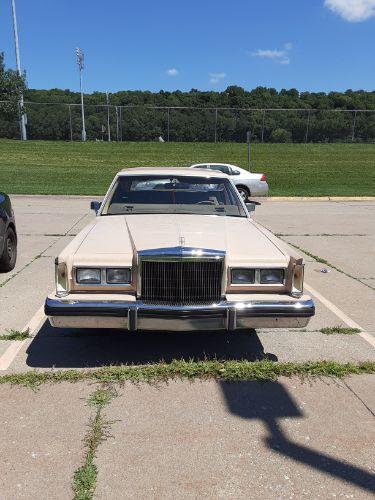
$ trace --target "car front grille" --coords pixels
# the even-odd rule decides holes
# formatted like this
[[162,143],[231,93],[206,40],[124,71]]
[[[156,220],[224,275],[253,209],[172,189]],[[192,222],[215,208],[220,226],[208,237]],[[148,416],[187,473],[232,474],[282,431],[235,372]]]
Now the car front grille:
[[141,297],[144,302],[152,304],[177,305],[198,305],[211,304],[219,302],[221,298],[221,288],[223,268],[223,261],[222,259],[207,261],[154,261],[146,260],[141,262]]

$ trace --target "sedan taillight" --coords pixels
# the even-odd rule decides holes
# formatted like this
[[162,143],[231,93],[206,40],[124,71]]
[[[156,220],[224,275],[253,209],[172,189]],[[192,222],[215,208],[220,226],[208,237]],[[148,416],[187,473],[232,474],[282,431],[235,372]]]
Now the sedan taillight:
[[266,182],[266,175],[264,174],[262,174],[260,181]]

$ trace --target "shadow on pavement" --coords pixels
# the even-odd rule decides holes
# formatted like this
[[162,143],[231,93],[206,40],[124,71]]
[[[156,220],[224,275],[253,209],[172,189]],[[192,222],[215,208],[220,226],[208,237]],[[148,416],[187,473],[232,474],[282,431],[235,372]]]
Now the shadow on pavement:
[[375,492],[375,475],[350,464],[341,461],[315,450],[290,441],[283,433],[277,420],[283,417],[296,418],[304,416],[298,408],[286,389],[278,382],[267,382],[249,381],[236,383],[224,382],[220,383],[228,408],[232,413],[245,419],[260,419],[265,425],[269,433],[265,440],[266,445],[274,452],[311,467],[319,471],[357,486],[369,492]]
[[174,359],[185,359],[202,360],[207,359],[236,360],[243,359],[251,361],[266,359],[277,361],[276,355],[265,353],[261,342],[255,331],[240,332],[235,334],[228,334],[207,332],[191,333],[169,333],[151,332],[130,334],[120,330],[63,330],[53,329],[46,321],[27,349],[27,365],[36,368],[54,367],[59,368],[97,367],[109,365],[155,363],[161,361],[169,362]]

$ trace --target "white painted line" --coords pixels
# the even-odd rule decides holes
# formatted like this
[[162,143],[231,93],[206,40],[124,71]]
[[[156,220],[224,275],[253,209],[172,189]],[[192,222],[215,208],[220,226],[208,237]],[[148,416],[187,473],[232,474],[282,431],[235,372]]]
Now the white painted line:
[[[4,371],[8,369],[25,343],[26,343],[28,339],[21,341],[13,341],[6,350],[0,358],[0,371]],[[40,326],[45,319],[44,310],[44,304],[38,310],[31,319],[24,327],[21,331],[25,331],[29,330],[29,335],[32,335]]]
[[304,285],[305,289],[313,295],[321,302],[339,318],[351,328],[359,329],[361,331],[357,334],[360,336],[367,342],[375,348],[375,338],[370,334],[364,331],[363,328],[348,316],[340,309],[322,295],[312,287],[306,283]]

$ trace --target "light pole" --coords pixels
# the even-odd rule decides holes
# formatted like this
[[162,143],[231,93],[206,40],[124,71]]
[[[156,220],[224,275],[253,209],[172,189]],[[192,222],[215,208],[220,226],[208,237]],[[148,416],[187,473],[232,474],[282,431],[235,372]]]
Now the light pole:
[[[19,50],[18,30],[16,13],[15,0],[11,0],[12,7],[13,23],[15,46],[16,61],[17,71],[20,76],[22,76],[21,70]],[[21,92],[19,104],[20,108],[20,131],[22,140],[27,140],[26,123],[26,116],[23,110],[24,100],[23,95]]]
[[111,138],[110,123],[110,116],[109,99],[109,94],[110,93],[106,92],[107,111],[107,128],[108,138],[108,142],[111,142]]
[[84,59],[84,55],[80,48],[77,47],[76,52],[77,63],[79,68],[80,76],[80,84],[81,102],[82,124],[82,141],[86,141],[85,117],[84,110],[83,84],[83,77]]

